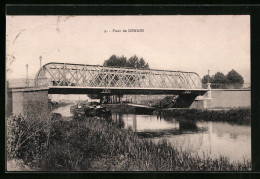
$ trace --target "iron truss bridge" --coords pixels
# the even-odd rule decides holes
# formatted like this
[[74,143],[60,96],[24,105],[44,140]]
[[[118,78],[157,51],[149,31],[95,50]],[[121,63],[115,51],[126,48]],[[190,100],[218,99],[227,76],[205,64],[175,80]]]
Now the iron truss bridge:
[[170,94],[187,93],[204,94],[207,90],[202,88],[202,83],[198,74],[193,72],[173,71],[164,70],[142,69],[112,67],[108,67],[93,65],[63,63],[62,63],[47,63],[39,71],[36,77],[35,83],[36,87],[49,87],[49,94],[77,94],[100,93],[143,94]]

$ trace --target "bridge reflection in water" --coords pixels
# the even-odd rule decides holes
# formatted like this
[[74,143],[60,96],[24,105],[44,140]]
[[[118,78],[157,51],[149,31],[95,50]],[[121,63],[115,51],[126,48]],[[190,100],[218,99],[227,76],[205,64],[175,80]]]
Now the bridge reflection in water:
[[116,122],[118,126],[125,129],[130,128],[137,133],[140,138],[148,138],[157,143],[161,139],[165,139],[173,146],[183,151],[191,152],[193,154],[197,154],[201,156],[208,155],[213,158],[222,155],[228,157],[232,161],[238,161],[251,160],[251,131],[250,126],[232,125],[227,123],[219,122],[213,122],[193,121],[182,119],[167,118],[161,117],[161,118],[154,115],[144,115],[126,114],[112,113],[112,119],[115,124]]

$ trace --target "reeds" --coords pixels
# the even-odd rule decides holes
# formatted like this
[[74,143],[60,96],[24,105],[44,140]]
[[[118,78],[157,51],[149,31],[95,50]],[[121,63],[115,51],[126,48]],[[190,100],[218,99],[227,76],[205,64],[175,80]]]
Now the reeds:
[[41,170],[54,171],[93,171],[97,170],[108,171],[202,171],[223,171],[251,170],[251,164],[249,161],[230,163],[226,157],[221,157],[217,159],[213,159],[209,157],[202,157],[191,155],[190,153],[179,151],[174,148],[166,141],[162,139],[157,145],[148,139],[141,139],[129,129],[129,130],[120,129],[105,119],[95,118],[87,118],[81,117],[70,121],[56,120],[52,121],[52,125],[49,140],[49,147],[44,151],[46,155],[36,162],[32,163]]

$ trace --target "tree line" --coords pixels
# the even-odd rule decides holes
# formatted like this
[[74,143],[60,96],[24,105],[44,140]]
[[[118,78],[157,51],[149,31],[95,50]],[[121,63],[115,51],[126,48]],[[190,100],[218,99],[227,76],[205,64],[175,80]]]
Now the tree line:
[[[225,75],[221,72],[217,72],[213,75],[212,76],[208,75],[204,75],[201,82],[206,83],[210,82],[210,83],[222,85],[222,87],[227,88],[232,87],[232,86],[236,88],[241,88],[243,86],[244,80],[242,76],[236,71],[233,69],[230,71]],[[218,88],[217,86],[214,88]]]
[[128,59],[124,56],[120,56],[112,55],[109,59],[105,60],[103,66],[107,66],[122,67],[129,67],[136,68],[141,69],[139,68],[149,69],[149,64],[145,62],[144,58],[140,58],[135,55],[131,57]]
[[[232,87],[236,88],[240,88],[243,86],[244,80],[242,76],[236,71],[233,69],[230,71],[225,75],[221,72],[217,72],[213,75],[212,76],[208,75],[204,75],[202,79],[202,83],[208,83],[208,82],[216,84],[221,84],[215,87],[213,85],[213,88],[232,88]],[[136,68],[141,69],[141,68],[145,69],[149,69],[149,64],[142,57],[140,58],[135,55],[127,59],[125,56],[119,56],[113,55],[108,58],[108,59],[104,61],[103,66],[125,67]]]

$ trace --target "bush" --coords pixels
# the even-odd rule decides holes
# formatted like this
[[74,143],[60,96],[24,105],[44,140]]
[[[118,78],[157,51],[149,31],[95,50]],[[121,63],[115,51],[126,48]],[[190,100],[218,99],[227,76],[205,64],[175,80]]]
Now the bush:
[[39,161],[44,157],[47,150],[47,145],[49,130],[48,124],[48,120],[35,117],[26,118],[21,116],[12,116],[7,119],[7,158],[10,159],[19,158],[17,159],[22,159],[31,166],[38,167]]
[[166,119],[170,118],[171,117],[180,117],[191,120],[197,120],[202,121],[200,120],[209,121],[219,121],[233,123],[244,125],[250,125],[251,123],[251,109],[249,108],[232,108],[234,109],[226,110],[210,110],[190,109],[183,109],[163,110],[162,114],[164,115]]

